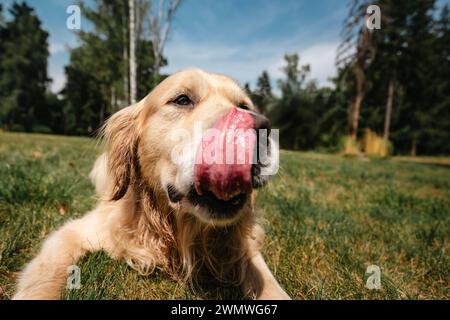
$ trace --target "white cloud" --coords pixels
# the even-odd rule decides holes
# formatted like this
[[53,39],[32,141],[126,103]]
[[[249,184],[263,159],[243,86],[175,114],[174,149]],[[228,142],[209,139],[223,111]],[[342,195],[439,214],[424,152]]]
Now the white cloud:
[[[318,43],[304,49],[296,51],[300,57],[300,65],[309,64],[311,69],[310,77],[309,78],[317,81],[318,85],[322,86],[331,85],[331,83],[328,79],[336,75],[335,59],[338,43],[328,42]],[[280,57],[276,64],[272,68],[274,77],[278,78],[282,77],[281,67],[284,65],[284,61],[283,57]]]
[[[172,73],[184,69],[196,67],[213,72],[223,73],[236,79],[242,84],[249,82],[254,86],[258,77],[263,70],[267,70],[273,80],[283,77],[281,69],[284,64],[283,54],[297,52],[300,56],[300,64],[310,64],[311,68],[310,79],[315,79],[320,86],[331,85],[328,79],[336,74],[336,69],[334,64],[336,51],[338,43],[332,42],[325,42],[317,43],[303,49],[299,50],[294,41],[274,43],[266,41],[262,41],[252,44],[244,44],[230,45],[206,43],[195,43],[182,39],[175,39],[169,42],[165,54],[168,59],[169,65],[163,68],[163,72]],[[56,92],[62,89],[66,80],[63,68],[50,60],[49,69],[49,76],[53,79],[51,90]],[[50,43],[50,53],[54,56],[66,50],[65,45],[58,43]]]
[[241,82],[253,82],[260,72],[275,62],[278,57],[271,52],[266,54],[260,51],[264,46],[230,45],[207,42],[190,42],[186,38],[175,37],[168,45],[165,54],[168,59],[168,66],[162,70],[169,73],[188,68],[197,67],[212,72],[224,73],[236,79]]
[[59,43],[51,42],[49,46],[49,53],[52,55],[58,54],[64,52],[66,49],[64,45],[65,44]]
[[49,45],[49,50],[50,56],[48,68],[48,72],[49,76],[52,80],[50,87],[50,90],[55,93],[60,91],[64,86],[66,79],[64,72],[64,67],[60,60],[54,58],[62,53],[66,53],[66,48],[64,44],[56,42],[51,41]]
[[338,43],[321,43],[305,49],[299,52],[301,58],[304,63],[310,64],[311,68],[311,78],[317,79],[319,85],[323,85],[330,84],[328,79],[335,76],[336,74],[335,60]]
[[75,40],[72,36],[71,38],[66,39],[66,42],[61,42],[50,40],[49,46],[49,50],[50,56],[48,62],[48,74],[52,81],[50,86],[50,90],[55,93],[60,91],[64,87],[66,80],[64,66],[69,63],[69,51],[71,47],[75,47]]
[[49,76],[52,80],[50,87],[51,91],[55,93],[59,92],[64,86],[66,81],[66,77],[64,72],[64,68],[57,64],[52,63],[51,59],[48,68],[48,72]]
[[188,68],[197,67],[213,72],[224,73],[236,79],[243,85],[246,81],[254,85],[257,78],[263,70],[267,70],[274,80],[283,76],[281,68],[284,64],[283,58],[285,53],[299,52],[301,64],[310,64],[311,68],[310,79],[316,79],[318,84],[322,86],[331,84],[327,79],[335,75],[336,69],[334,64],[336,51],[338,43],[332,42],[325,42],[317,43],[303,49],[299,50],[298,42],[292,41],[292,38],[288,40],[281,40],[276,43],[272,41],[262,41],[251,44],[230,45],[206,43],[193,43],[185,39],[176,37],[169,43],[165,52],[169,65],[162,70],[169,73]]

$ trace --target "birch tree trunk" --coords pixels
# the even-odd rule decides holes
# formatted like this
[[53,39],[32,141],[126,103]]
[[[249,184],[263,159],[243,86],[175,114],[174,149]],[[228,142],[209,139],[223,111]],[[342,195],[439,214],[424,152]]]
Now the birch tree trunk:
[[161,66],[163,50],[169,34],[171,22],[174,14],[180,4],[181,0],[170,0],[167,6],[167,12],[164,16],[165,0],[160,0],[156,11],[153,5],[150,11],[150,30],[151,34],[152,44],[154,59],[153,69],[155,77],[158,78],[160,74],[160,70]]
[[124,104],[122,103],[121,107],[125,107],[129,105],[130,104],[129,93],[129,66],[128,51],[129,47],[128,42],[129,44],[128,37],[128,31],[127,27],[126,18],[128,14],[129,13],[125,11],[123,14],[125,20],[123,24],[122,36],[123,38],[123,55],[124,71],[123,92],[123,97],[125,102]]
[[135,48],[136,41],[135,26],[135,15],[134,0],[129,0],[129,34],[130,32],[129,41],[129,65],[130,71],[129,69],[130,79],[130,103],[132,104],[136,103],[136,60],[135,53],[136,55]]

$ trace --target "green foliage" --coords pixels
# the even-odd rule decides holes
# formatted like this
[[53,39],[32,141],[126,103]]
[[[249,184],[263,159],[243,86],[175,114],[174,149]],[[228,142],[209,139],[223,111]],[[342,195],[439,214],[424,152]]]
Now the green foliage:
[[286,65],[283,69],[285,73],[285,78],[278,81],[278,85],[281,91],[281,97],[271,97],[271,107],[268,112],[274,128],[280,129],[280,143],[283,148],[294,149],[307,149],[322,148],[331,149],[338,144],[338,140],[340,136],[344,131],[346,127],[346,123],[340,119],[346,118],[346,108],[336,102],[342,100],[342,94],[339,87],[335,90],[328,88],[318,88],[314,81],[306,81],[310,71],[309,65],[299,66],[300,58],[297,54],[285,56]]
[[[10,7],[11,18],[6,22],[2,16],[3,5],[0,9],[0,126],[7,130],[84,135],[93,134],[109,115],[121,108],[129,105],[128,52],[129,48],[128,1],[123,0],[114,2],[103,0],[97,0],[89,6],[79,2],[85,19],[92,24],[92,30],[76,32],[81,46],[70,50],[70,64],[65,68],[67,79],[66,87],[57,95],[48,92],[49,79],[47,75],[48,43],[48,33],[42,29],[41,24],[33,9],[25,3],[19,4],[15,3]],[[138,26],[138,34],[136,46],[137,80],[137,99],[143,98],[163,77],[154,75],[152,44],[144,29],[148,27],[141,22]],[[141,13],[145,3],[139,0],[137,6]],[[168,63],[163,59],[162,66]]]
[[[450,137],[449,96],[449,41],[450,27],[448,20],[448,7],[444,5],[440,18],[436,18],[435,0],[413,1],[382,0],[375,3],[381,7],[383,17],[381,29],[372,31],[371,41],[376,53],[374,59],[365,73],[366,89],[361,109],[360,126],[360,134],[366,127],[383,134],[388,92],[388,85],[392,80],[394,87],[393,110],[390,129],[390,137],[396,153],[448,154],[450,146],[448,142]],[[353,85],[350,80],[347,85],[351,88]]]
[[258,108],[261,113],[266,114],[269,110],[274,97],[272,93],[272,87],[270,77],[267,71],[264,70],[259,77],[257,81],[257,85],[256,90],[252,92],[248,86],[246,91],[248,91],[253,102]]
[[[398,154],[410,153],[429,154],[449,154],[450,146],[448,142],[450,138],[450,58],[450,23],[448,6],[444,6],[439,18],[435,18],[435,0],[415,1],[400,1],[382,0],[375,3],[381,7],[382,15],[382,29],[372,30],[369,35],[370,62],[365,62],[363,92],[363,97],[359,119],[359,137],[367,127],[380,135],[384,132],[389,83],[394,83],[393,108],[390,126],[390,142],[394,151]],[[281,92],[280,97],[271,97],[269,115],[275,127],[280,129],[280,140],[282,147],[296,150],[315,149],[334,151],[338,150],[340,141],[349,131],[353,101],[358,93],[352,59],[339,66],[337,76],[333,80],[334,88],[317,88],[313,82],[307,80],[310,69],[308,65],[300,66],[300,57],[295,54],[285,56],[284,79],[277,81]],[[359,24],[350,19],[345,29],[350,36],[363,27],[364,19],[359,18]],[[365,1],[355,1],[351,7],[351,15],[365,14]],[[354,47],[356,43],[350,42],[346,44]],[[257,98],[256,91],[251,93]]]
[[[280,171],[258,194],[256,205],[265,218],[266,239],[263,253],[271,270],[293,299],[449,299],[449,263],[450,191],[450,162],[448,158],[436,159],[442,165],[404,162],[410,158],[367,161],[315,153],[282,151]],[[13,294],[17,272],[37,253],[44,239],[54,230],[70,219],[79,217],[94,207],[96,199],[88,174],[100,149],[95,141],[90,139],[9,133],[0,133],[0,252],[0,286],[3,290],[3,299],[10,299]],[[100,252],[85,257],[77,263],[81,270],[81,289],[62,292],[63,299],[195,299],[225,297],[239,297],[239,290],[217,288],[207,293],[194,293],[186,286],[174,282],[163,273],[158,271],[148,276],[141,276],[120,260],[114,260]],[[365,288],[367,266],[373,264],[380,266],[382,290],[369,290]]]
[[[81,5],[82,12],[93,27],[91,31],[81,31],[77,33],[81,45],[71,51],[70,64],[66,67],[67,83],[63,91],[66,103],[64,128],[63,133],[78,134],[85,134],[94,132],[104,121],[111,114],[121,108],[129,105],[129,68],[128,64],[129,48],[128,1],[116,1],[96,0],[93,6]],[[151,41],[144,37],[143,30],[138,30],[138,37],[136,47],[137,75],[137,100],[142,98],[161,80],[154,75],[153,66],[153,53]],[[137,26],[142,29],[144,25]]]
[[23,130],[30,131],[37,125],[49,126],[50,112],[46,106],[46,91],[49,80],[47,74],[48,42],[48,33],[42,29],[41,23],[33,9],[25,3],[18,4],[14,3],[9,10],[12,17],[10,21],[0,23],[0,125],[10,130],[17,128]]

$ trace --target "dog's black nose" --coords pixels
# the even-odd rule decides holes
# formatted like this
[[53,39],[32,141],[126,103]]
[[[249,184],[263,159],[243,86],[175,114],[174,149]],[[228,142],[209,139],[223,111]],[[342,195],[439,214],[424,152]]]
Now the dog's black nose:
[[270,128],[271,128],[269,119],[264,116],[261,114],[252,112],[251,114],[253,118],[254,122],[254,128],[255,130],[266,129],[270,134]]
[[252,116],[254,121],[254,127],[256,131],[256,135],[257,141],[256,148],[258,163],[263,165],[260,158],[263,152],[266,156],[269,149],[269,145],[270,141],[269,137],[271,128],[269,119],[262,115],[261,114],[252,112]]

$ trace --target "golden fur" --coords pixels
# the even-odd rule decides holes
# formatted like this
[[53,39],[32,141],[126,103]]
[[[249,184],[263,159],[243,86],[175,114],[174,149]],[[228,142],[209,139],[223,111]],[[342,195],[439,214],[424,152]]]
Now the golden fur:
[[[174,75],[165,80],[141,101],[114,114],[107,122],[102,131],[107,148],[105,153],[97,159],[91,174],[99,199],[98,207],[80,219],[68,222],[46,240],[39,254],[22,272],[18,284],[16,299],[59,298],[61,288],[66,277],[66,269],[87,252],[104,250],[114,258],[123,258],[135,269],[142,274],[148,274],[158,267],[175,280],[194,283],[205,280],[241,286],[247,297],[283,299],[288,297],[275,280],[263,260],[260,251],[264,236],[258,217],[253,208],[253,197],[248,200],[236,219],[223,225],[205,217],[201,210],[184,200],[177,205],[168,201],[165,185],[170,182],[183,190],[186,171],[171,160],[171,151],[180,144],[185,145],[191,141],[167,138],[176,135],[175,129],[191,133],[195,120],[210,125],[226,110],[242,101],[253,108],[250,100],[236,83],[225,76],[212,74],[197,70],[189,70]],[[173,108],[167,104],[174,95],[189,92],[197,101],[195,108],[189,110]]]

